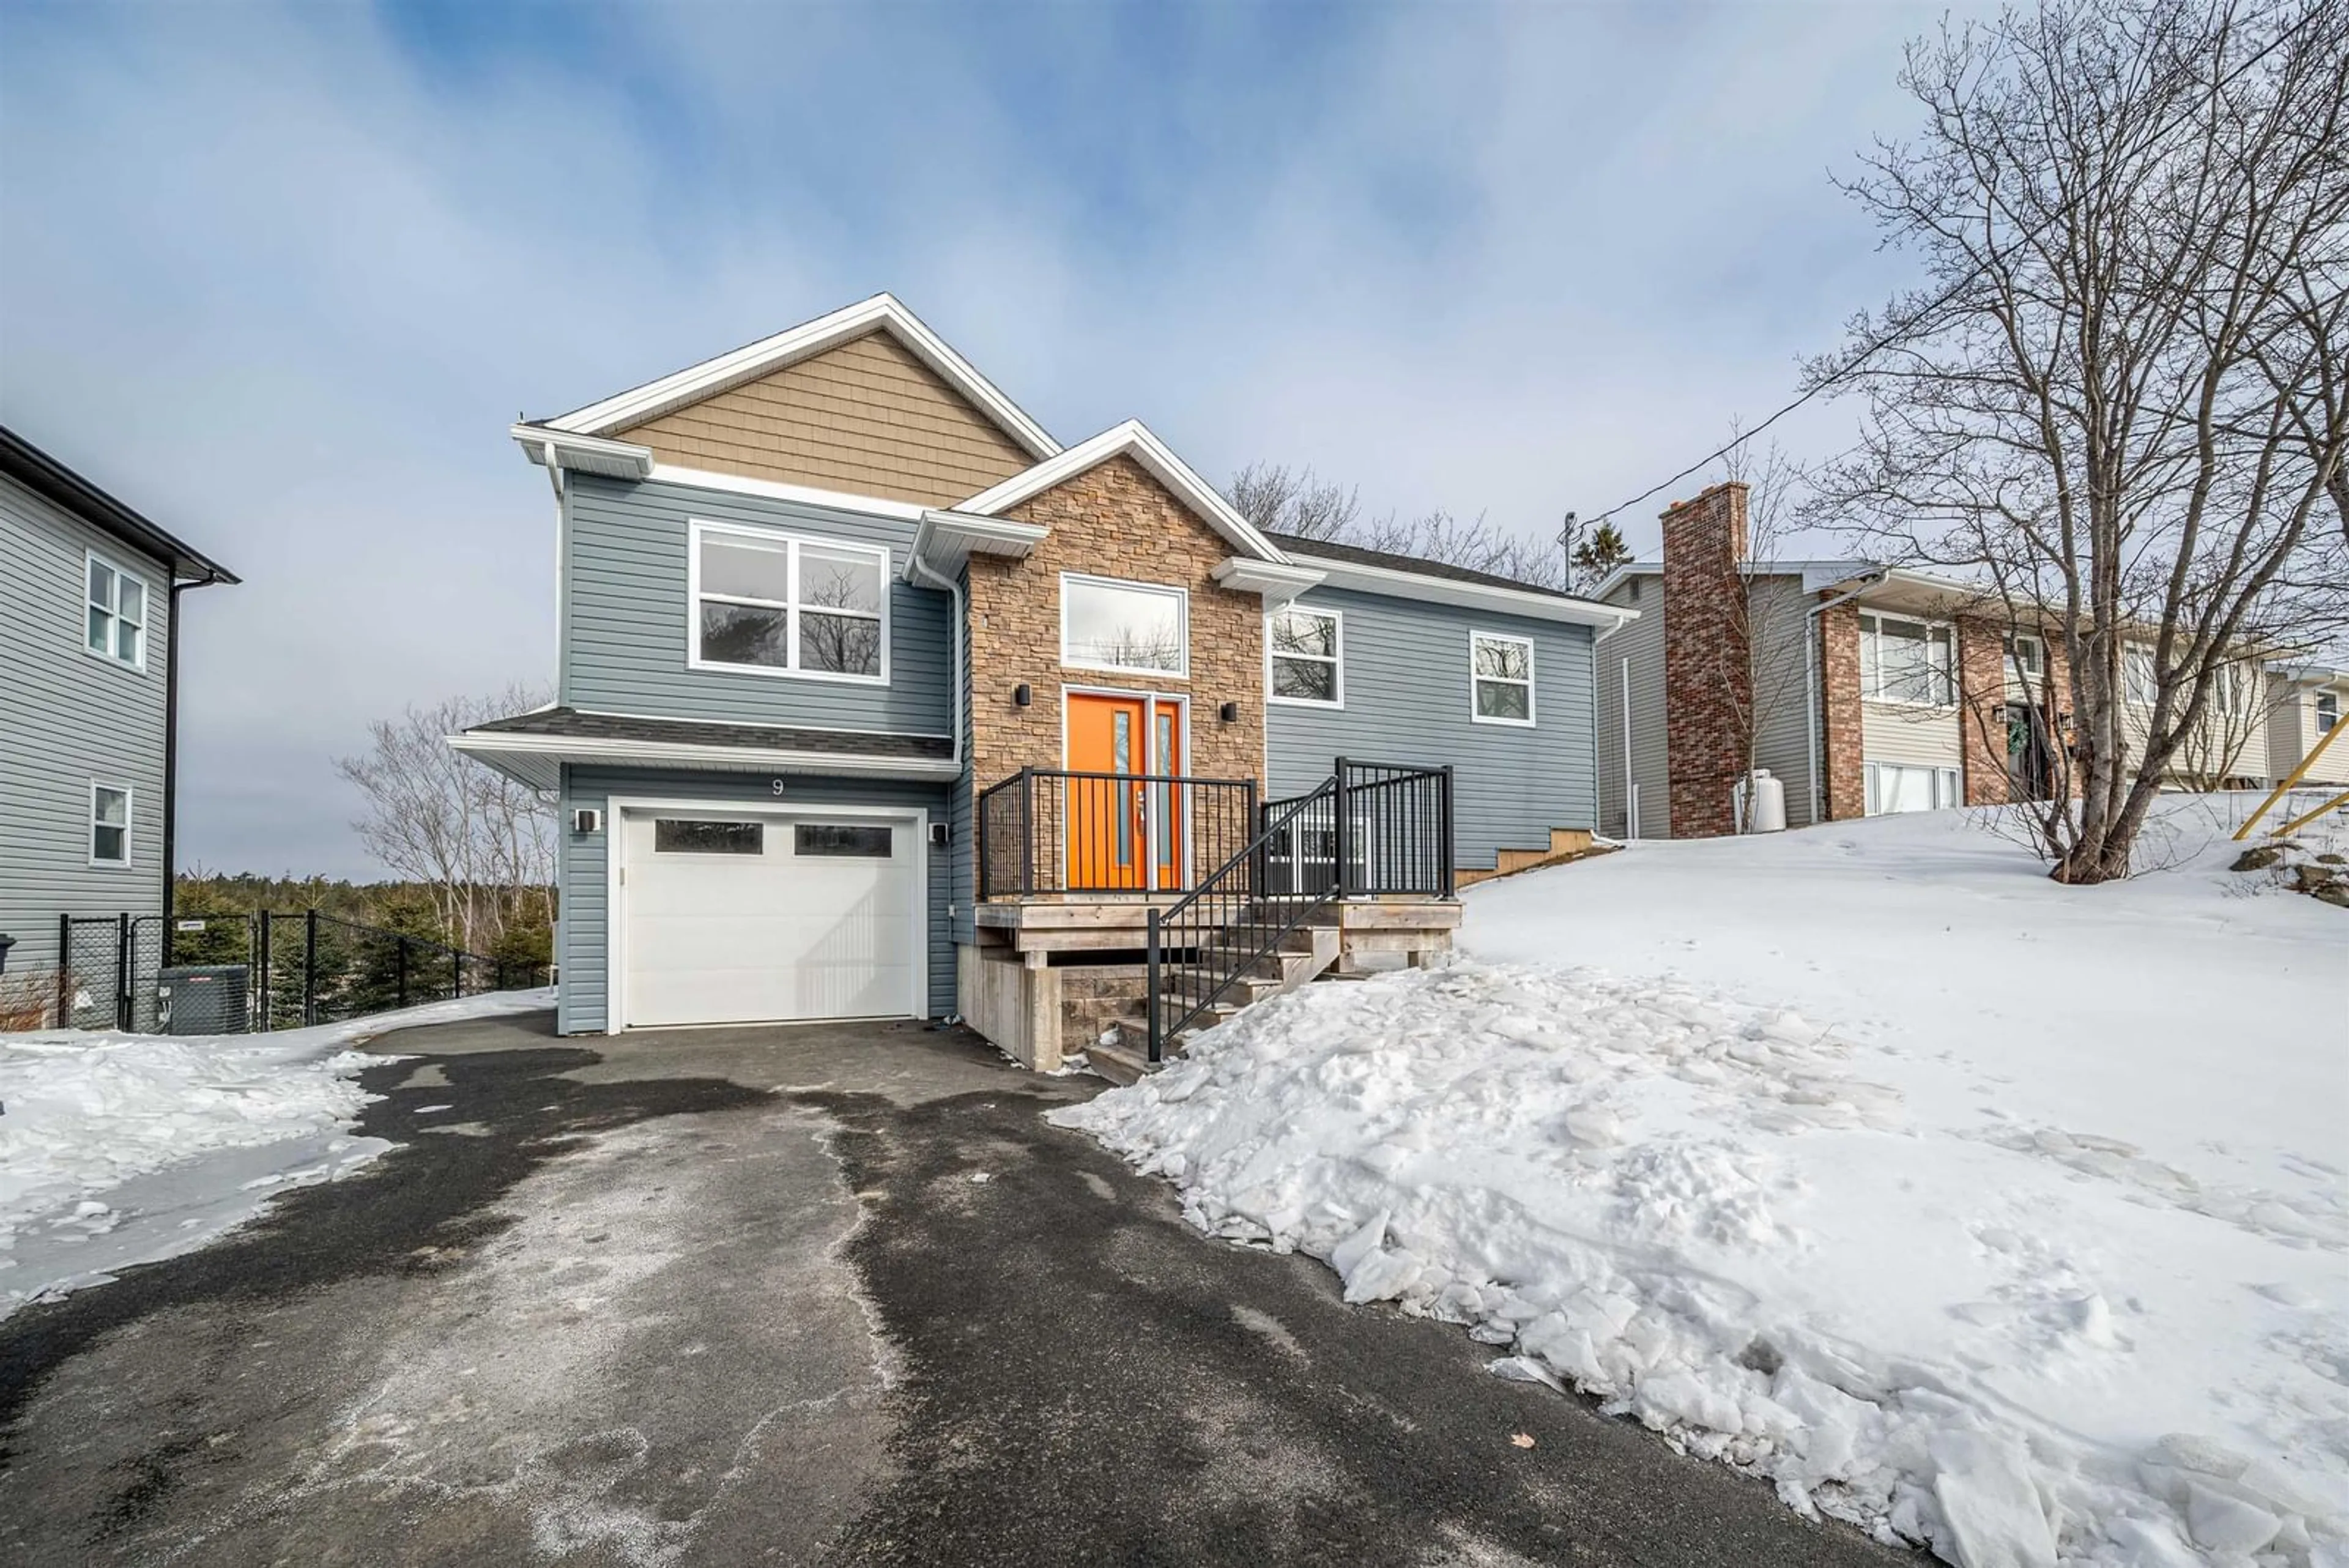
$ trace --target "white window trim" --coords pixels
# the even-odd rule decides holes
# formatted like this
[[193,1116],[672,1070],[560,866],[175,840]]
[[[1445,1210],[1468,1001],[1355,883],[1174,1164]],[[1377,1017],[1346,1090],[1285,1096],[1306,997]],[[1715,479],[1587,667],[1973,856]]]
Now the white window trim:
[[[2337,693],[2320,691],[2312,694],[2311,717],[2317,735],[2321,735],[2328,732],[2341,722],[2341,703]],[[2331,722],[2327,722],[2323,704],[2330,700],[2333,705]]]
[[1961,769],[1949,764],[1911,762],[1889,762],[1869,759],[1863,762],[1864,816],[1904,814],[1883,812],[1879,771],[1889,769],[1924,772],[1933,775],[1934,804],[1928,809],[1936,810],[1952,809],[1963,805],[1963,781]]
[[[155,595],[153,586],[144,574],[124,566],[118,559],[95,550],[86,549],[77,631],[85,655],[118,668],[144,671],[147,668]],[[134,659],[124,659],[110,649],[104,651],[89,647],[88,633],[88,613],[90,607],[106,607],[113,626],[119,628],[119,579],[126,577],[140,585],[143,611],[140,624],[139,656]],[[104,564],[119,579],[113,607],[94,607],[88,594],[89,567],[94,564]],[[109,639],[109,642],[119,646],[119,629]]]
[[[1468,639],[1469,717],[1474,723],[1524,728],[1537,727],[1538,718],[1537,703],[1537,650],[1533,639],[1518,634],[1485,630],[1471,627]],[[1526,649],[1527,676],[1520,682],[1510,678],[1481,676],[1476,670],[1476,649],[1480,641],[1516,643]],[[1476,699],[1476,688],[1480,681],[1525,686],[1526,694],[1526,718],[1516,719],[1481,714]]]
[[[1292,602],[1267,614],[1264,624],[1266,693],[1268,703],[1322,710],[1342,710],[1345,706],[1345,685],[1344,670],[1345,639],[1342,611]],[[1271,633],[1272,623],[1281,615],[1293,612],[1325,618],[1332,623],[1334,653],[1329,656],[1275,652]],[[1274,689],[1273,664],[1276,657],[1308,662],[1330,664],[1333,670],[1333,697],[1328,700],[1277,695]]]
[[[1089,670],[1163,680],[1189,680],[1189,595],[1186,587],[1065,571],[1060,574],[1060,653],[1061,665],[1066,669]],[[1180,662],[1174,670],[1123,665],[1071,657],[1069,642],[1068,589],[1071,584],[1127,589],[1174,598],[1178,607]]]
[[[1948,621],[1881,611],[1863,610],[1859,618],[1862,651],[1861,667],[1861,694],[1863,701],[1884,705],[1938,711],[1955,711],[1960,706],[1958,700],[1958,646],[1955,627]],[[1951,661],[1945,672],[1950,691],[1949,699],[1940,701],[1918,701],[1868,691],[1868,673],[1869,661],[1864,651],[1872,634],[1868,628],[1869,621],[1880,625],[1887,620],[1921,628],[1930,635],[1937,631],[1947,634]],[[1880,684],[1882,668],[1880,657],[1874,661]]]
[[[88,781],[85,832],[85,848],[88,866],[95,868],[123,869],[132,867],[135,851],[135,792],[132,787],[93,778]],[[98,795],[101,789],[120,793],[124,799],[123,853],[119,859],[101,858],[96,852],[96,836],[99,824],[98,817]]]
[[[890,551],[885,546],[829,536],[796,534],[741,524],[694,519],[689,520],[686,632],[688,669],[763,677],[867,686],[886,686],[890,680],[893,582]],[[735,596],[712,596],[725,602],[750,604],[786,610],[789,667],[762,666],[705,659],[700,651],[701,547],[705,536],[740,538],[768,546],[787,545],[789,604],[747,599]],[[804,545],[868,556],[877,561],[879,594],[879,666],[877,674],[800,670],[800,576],[799,550]],[[815,607],[820,613],[859,614]]]
[[[2125,706],[2149,711],[2156,705],[2159,692],[2158,649],[2155,644],[2124,639],[2120,662],[2120,696]],[[2147,694],[2141,699],[2134,693],[2132,675],[2133,654],[2141,654],[2146,678]]]
[[2042,680],[2046,668],[2047,649],[2045,639],[2038,634],[2028,632],[2009,633],[2008,640],[2016,645],[2029,642],[2035,650],[2036,669],[2026,668],[2016,659],[2013,648],[2002,649],[2009,680],[2027,685]]

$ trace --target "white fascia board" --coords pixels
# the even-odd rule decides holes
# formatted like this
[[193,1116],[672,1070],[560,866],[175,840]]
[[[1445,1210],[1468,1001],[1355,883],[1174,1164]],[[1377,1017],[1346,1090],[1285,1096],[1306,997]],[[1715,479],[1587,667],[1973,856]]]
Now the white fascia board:
[[923,512],[902,574],[910,583],[921,580],[917,566],[950,580],[958,575],[970,555],[985,555],[1015,559],[1023,558],[1050,533],[1042,525],[991,517],[975,516],[950,511],[929,510]]
[[642,445],[557,431],[546,426],[519,423],[510,426],[510,433],[533,463],[613,477],[641,479],[648,476],[654,468],[652,450]]
[[1329,587],[1568,624],[1588,625],[1609,630],[1640,618],[1640,612],[1582,599],[1561,597],[1536,591],[1468,582],[1454,578],[1293,554],[1290,564],[1321,570]]
[[1238,550],[1258,560],[1279,563],[1288,559],[1221,495],[1138,421],[1128,421],[1038,463],[955,506],[955,512],[985,515],[999,514],[1118,456],[1130,455]]
[[444,737],[450,747],[519,778],[515,768],[535,759],[553,764],[632,765],[717,771],[949,781],[960,776],[961,763],[954,759],[915,759],[582,737],[459,734]]
[[1285,605],[1326,579],[1326,573],[1319,569],[1289,564],[1278,564],[1235,556],[1216,565],[1210,576],[1226,588],[1260,595],[1268,608]]
[[812,357],[876,328],[885,329],[1000,427],[1036,459],[1049,458],[1061,450],[1049,433],[896,299],[886,292],[545,422],[554,429],[597,436],[627,428]]

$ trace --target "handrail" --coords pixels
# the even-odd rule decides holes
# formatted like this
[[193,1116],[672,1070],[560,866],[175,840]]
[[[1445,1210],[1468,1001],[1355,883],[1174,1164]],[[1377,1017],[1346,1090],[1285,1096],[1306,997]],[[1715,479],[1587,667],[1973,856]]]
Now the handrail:
[[1193,886],[1192,867],[1218,865],[1252,836],[1258,816],[1256,781],[1222,779],[1193,774],[1030,768],[980,790],[973,805],[978,898],[1077,892],[1173,892]]
[[[1293,868],[1307,859],[1296,830],[1300,820],[1316,802],[1335,797],[1338,786],[1335,777],[1308,794],[1288,800],[1247,845],[1172,907],[1150,909],[1147,918],[1147,1061],[1161,1063],[1165,1041],[1220,1001],[1248,970],[1272,952],[1311,915],[1339,898],[1342,880],[1335,874],[1322,879],[1319,891],[1275,894],[1269,886],[1270,847],[1287,834]],[[1188,1004],[1169,1019],[1168,951],[1188,952],[1193,973],[1185,977],[1177,997]],[[1226,961],[1203,977],[1198,972],[1211,937],[1224,939]],[[1276,921],[1260,916],[1278,900],[1288,918]],[[1245,932],[1242,944],[1229,940],[1235,932]],[[1169,930],[1182,938],[1169,947]]]
[[[1339,759],[1328,778],[1308,794],[1266,804],[1250,841],[1180,900],[1147,915],[1147,1060],[1161,1063],[1166,1042],[1215,1005],[1311,916],[1340,898],[1391,895],[1451,897],[1455,896],[1454,780],[1451,767],[1413,768]],[[1179,972],[1170,976],[1169,954],[1187,954]],[[1326,850],[1308,842],[1317,828],[1326,840]],[[1287,868],[1286,886],[1273,874],[1277,865]]]

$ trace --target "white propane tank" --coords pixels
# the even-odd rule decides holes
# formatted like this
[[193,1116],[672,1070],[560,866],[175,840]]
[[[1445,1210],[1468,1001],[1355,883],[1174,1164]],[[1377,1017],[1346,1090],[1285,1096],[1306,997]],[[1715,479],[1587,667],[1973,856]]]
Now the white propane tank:
[[1784,784],[1767,769],[1756,769],[1739,784],[1741,816],[1751,817],[1744,831],[1763,833],[1784,831],[1786,826]]

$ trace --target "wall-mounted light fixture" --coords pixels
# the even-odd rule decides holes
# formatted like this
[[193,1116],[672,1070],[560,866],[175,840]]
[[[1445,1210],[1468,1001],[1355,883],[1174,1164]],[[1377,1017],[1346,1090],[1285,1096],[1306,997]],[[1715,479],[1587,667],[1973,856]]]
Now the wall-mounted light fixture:
[[1015,686],[1013,700],[1015,706],[1024,708],[1030,706],[1032,700],[1032,690],[1029,683],[1021,683]]
[[1226,701],[1219,707],[1219,717],[1222,722],[1227,723],[1238,722],[1239,716],[1239,704],[1236,701]]

